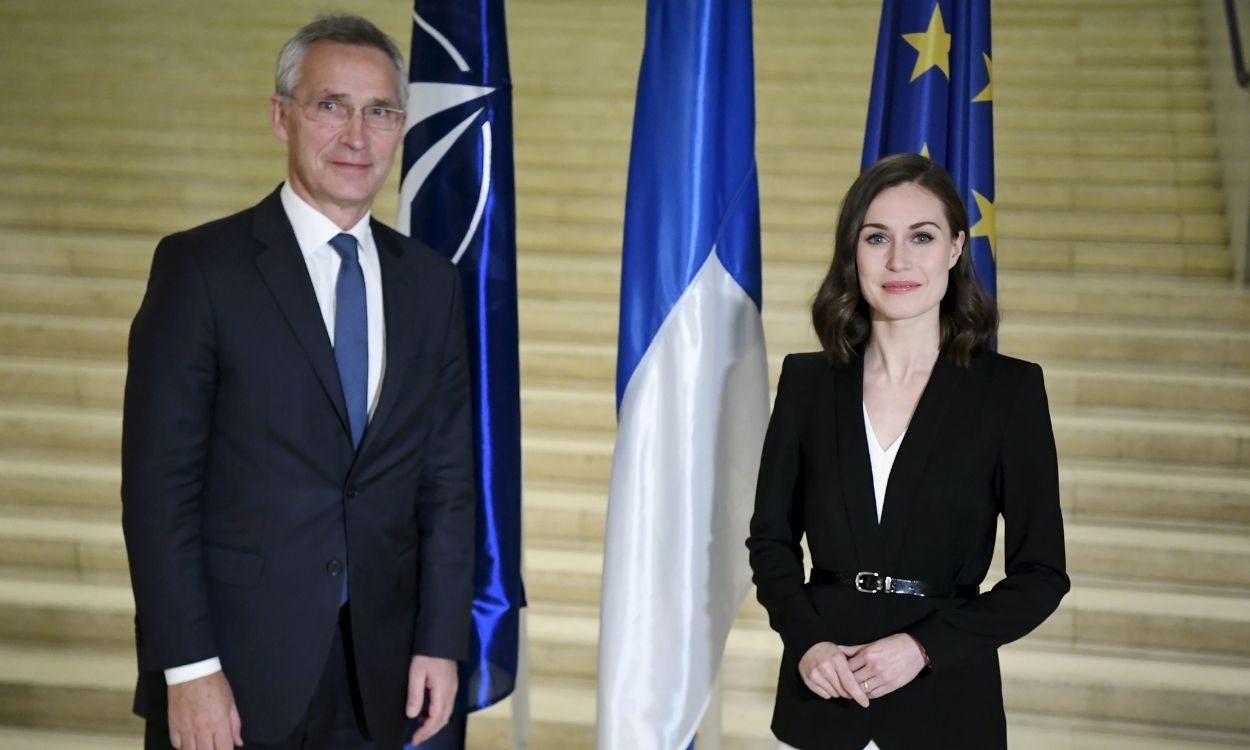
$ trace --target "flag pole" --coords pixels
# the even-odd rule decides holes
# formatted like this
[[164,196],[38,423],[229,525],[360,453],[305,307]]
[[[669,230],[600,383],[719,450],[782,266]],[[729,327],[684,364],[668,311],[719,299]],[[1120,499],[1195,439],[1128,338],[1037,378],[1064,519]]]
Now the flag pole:
[[696,746],[698,750],[721,750],[722,746],[723,726],[723,688],[720,675],[718,674],[711,688],[708,706],[699,729]]
[[[531,746],[530,670],[528,651],[528,643],[527,608],[521,608],[519,612],[517,654],[517,668],[511,701],[512,747],[516,750],[528,750]],[[524,546],[521,548],[521,571],[524,579],[525,565]]]

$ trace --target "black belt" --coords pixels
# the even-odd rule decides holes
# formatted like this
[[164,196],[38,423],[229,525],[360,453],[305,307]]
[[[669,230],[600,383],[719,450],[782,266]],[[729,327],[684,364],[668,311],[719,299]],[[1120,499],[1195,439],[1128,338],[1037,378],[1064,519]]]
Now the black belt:
[[976,597],[979,592],[979,585],[937,584],[914,580],[896,578],[875,572],[863,571],[853,574],[845,574],[818,568],[813,568],[808,582],[817,585],[844,585],[853,587],[861,593],[875,594],[880,593],[943,598],[959,598],[970,599]]

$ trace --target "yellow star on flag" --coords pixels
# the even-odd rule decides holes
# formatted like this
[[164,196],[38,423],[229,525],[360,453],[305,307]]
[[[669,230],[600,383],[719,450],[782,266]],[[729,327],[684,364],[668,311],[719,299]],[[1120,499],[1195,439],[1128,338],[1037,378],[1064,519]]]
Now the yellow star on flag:
[[995,209],[993,203],[978,192],[973,190],[973,196],[981,217],[970,229],[971,237],[986,237],[990,244],[992,256],[996,259],[996,232]]
[[983,53],[987,74],[987,84],[983,90],[972,99],[972,102],[991,102],[993,85],[992,80],[992,64],[991,59],[988,54]]
[[930,155],[928,146],[926,141],[922,146],[920,153],[923,157],[927,158],[931,158]]
[[940,5],[935,5],[927,31],[903,34],[903,39],[919,53],[910,81],[914,81],[931,68],[937,67],[950,79],[949,58],[951,47],[951,35],[946,32],[941,14]]

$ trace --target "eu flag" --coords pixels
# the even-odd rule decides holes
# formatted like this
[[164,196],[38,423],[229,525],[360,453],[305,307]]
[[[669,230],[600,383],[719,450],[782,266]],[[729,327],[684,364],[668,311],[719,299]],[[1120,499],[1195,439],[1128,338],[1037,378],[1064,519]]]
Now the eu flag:
[[993,160],[992,85],[990,0],[884,0],[873,76],[862,164],[864,168],[885,156],[904,152],[921,153],[945,167],[954,179],[967,206],[972,224],[968,244],[974,269],[983,288],[993,296],[996,292],[995,196]]
[[478,495],[473,629],[469,661],[461,666],[457,714],[484,708],[511,694],[517,672],[519,609],[525,604],[521,575],[521,471],[519,374],[511,91],[503,0],[483,0],[448,3],[437,0],[415,0],[408,106],[398,228],[448,256],[458,265],[464,290],[475,415],[474,432]]

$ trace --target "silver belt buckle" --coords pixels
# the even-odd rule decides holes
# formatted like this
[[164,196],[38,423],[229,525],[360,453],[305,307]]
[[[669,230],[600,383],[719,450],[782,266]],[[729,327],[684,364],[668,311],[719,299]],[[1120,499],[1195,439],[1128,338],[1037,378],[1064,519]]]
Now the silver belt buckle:
[[[859,592],[872,594],[881,593],[884,589],[883,580],[879,573],[868,571],[861,571],[856,574],[854,580],[855,589]],[[863,582],[866,577],[870,577],[874,580],[870,587]]]

